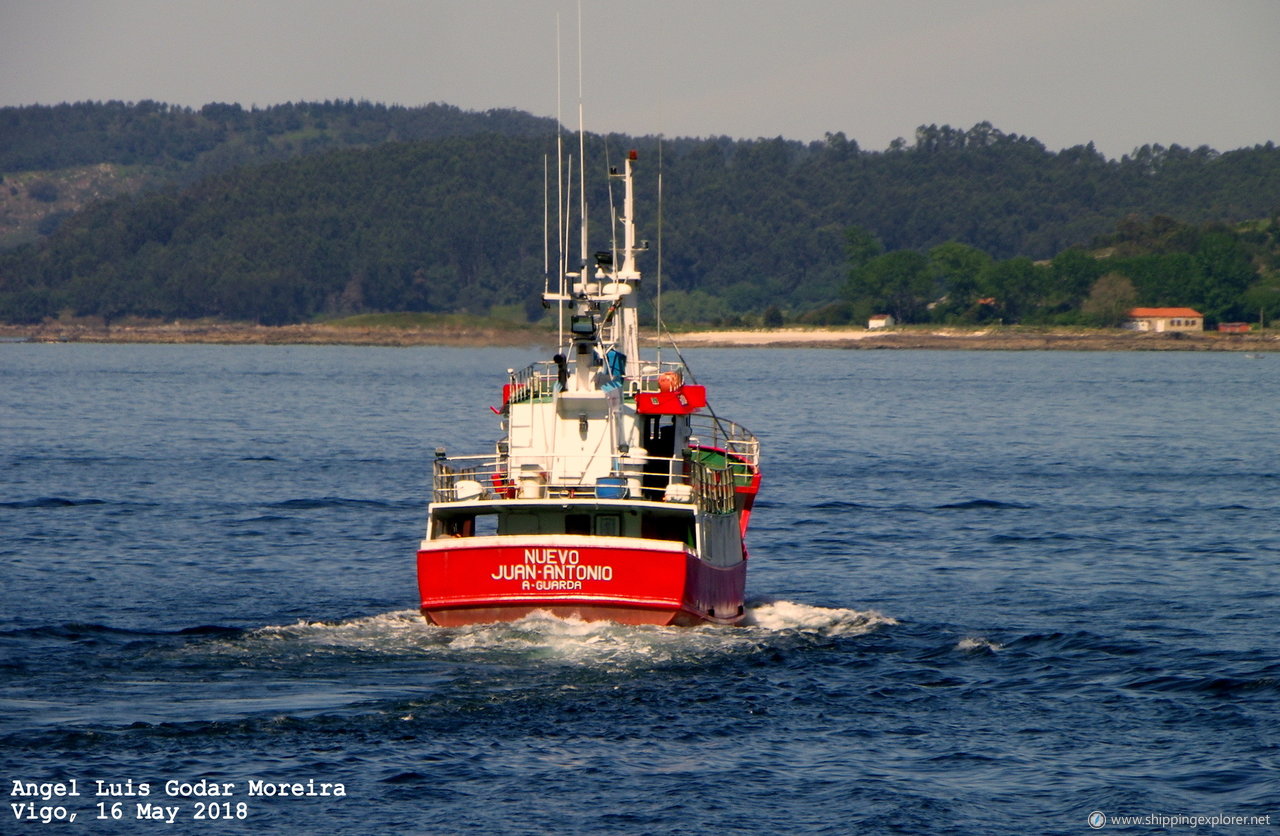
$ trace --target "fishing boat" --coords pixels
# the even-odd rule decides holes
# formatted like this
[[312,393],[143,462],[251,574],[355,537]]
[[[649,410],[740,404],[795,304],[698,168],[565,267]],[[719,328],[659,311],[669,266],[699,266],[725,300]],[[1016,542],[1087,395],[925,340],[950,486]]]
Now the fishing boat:
[[498,414],[502,435],[488,454],[455,456],[437,447],[426,535],[417,552],[421,612],[430,622],[445,626],[515,620],[540,610],[559,617],[658,625],[733,624],[743,619],[747,553],[744,536],[761,480],[759,440],[742,426],[716,415],[677,349],[677,360],[641,357],[638,303],[641,276],[636,260],[648,246],[636,241],[633,180],[638,155],[633,151],[608,175],[623,183],[622,240],[571,272],[560,267],[558,287],[544,286],[543,302],[558,309],[560,337],[557,354],[520,370],[508,369]]

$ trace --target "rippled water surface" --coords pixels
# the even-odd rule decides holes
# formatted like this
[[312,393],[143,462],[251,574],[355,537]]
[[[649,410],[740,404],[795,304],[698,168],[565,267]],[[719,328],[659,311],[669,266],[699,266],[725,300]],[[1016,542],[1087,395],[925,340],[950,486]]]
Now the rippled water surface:
[[[687,353],[717,412],[751,427],[764,441],[765,482],[752,529],[747,626],[664,630],[546,619],[447,630],[426,625],[415,611],[414,551],[424,521],[430,451],[483,452],[494,438],[503,372],[535,358],[524,349],[7,345],[0,347],[0,771],[9,799],[0,832],[179,833],[1080,833],[1094,810],[1122,830],[1121,816],[1268,816],[1280,825],[1280,427],[1280,357],[1184,353],[1041,353],[707,350]],[[1266,832],[1240,821],[1213,832]],[[172,825],[137,817],[174,809]],[[183,795],[230,784],[232,795]],[[291,794],[248,791],[257,780]]]

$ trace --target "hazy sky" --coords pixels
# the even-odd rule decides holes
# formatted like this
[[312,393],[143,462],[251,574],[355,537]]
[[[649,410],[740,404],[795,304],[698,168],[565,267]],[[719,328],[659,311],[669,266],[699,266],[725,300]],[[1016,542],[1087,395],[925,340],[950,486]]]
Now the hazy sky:
[[[1115,158],[1144,143],[1209,145],[1221,151],[1280,139],[1280,0],[583,0],[584,99],[587,130],[677,136],[783,137],[808,141],[838,130],[872,150],[931,122],[965,129],[985,119],[1006,132],[1035,136],[1053,150],[1094,141],[1103,153]],[[577,0],[0,0],[0,105],[92,100],[153,100],[192,106],[218,101],[264,106],[289,101],[351,98],[408,105],[443,102],[474,110],[514,107],[540,115],[556,115],[557,12],[560,30],[563,119],[577,125]]]

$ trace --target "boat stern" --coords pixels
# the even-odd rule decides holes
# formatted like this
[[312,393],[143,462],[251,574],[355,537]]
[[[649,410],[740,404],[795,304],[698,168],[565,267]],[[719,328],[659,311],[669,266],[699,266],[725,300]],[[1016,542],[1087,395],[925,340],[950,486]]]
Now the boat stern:
[[558,616],[636,624],[685,625],[707,622],[736,623],[743,615],[741,603],[745,585],[745,560],[728,567],[709,566],[682,542],[625,538],[579,537],[566,535],[550,537],[483,537],[424,540],[417,554],[421,611],[431,622],[443,626],[514,620],[541,609]]

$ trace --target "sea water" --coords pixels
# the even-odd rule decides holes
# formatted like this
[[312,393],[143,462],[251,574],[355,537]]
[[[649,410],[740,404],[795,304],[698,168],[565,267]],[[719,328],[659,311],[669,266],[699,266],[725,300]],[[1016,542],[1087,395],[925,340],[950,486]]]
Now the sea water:
[[492,449],[505,370],[537,358],[531,349],[37,345],[0,344],[0,354],[0,785],[8,795],[0,832],[150,833],[1081,833],[1089,830],[1259,832],[1280,822],[1280,427],[1280,356],[1190,353],[920,352],[812,350],[705,350],[685,352],[717,413],[750,427],[763,440],[764,485],[751,526],[747,625],[676,630],[529,617],[513,624],[444,629],[427,625],[415,610],[414,550],[423,528],[433,448],[472,454]]

